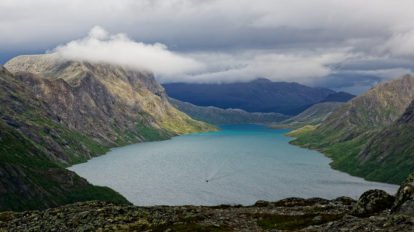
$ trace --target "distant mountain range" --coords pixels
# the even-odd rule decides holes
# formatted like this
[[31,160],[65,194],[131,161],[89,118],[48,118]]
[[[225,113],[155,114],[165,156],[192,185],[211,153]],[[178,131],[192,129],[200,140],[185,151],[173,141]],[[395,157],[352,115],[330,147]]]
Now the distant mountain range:
[[414,77],[407,75],[404,77],[380,84],[363,94],[344,104],[336,110],[314,130],[300,134],[293,143],[302,146],[320,150],[333,159],[332,167],[372,180],[394,183],[400,183],[410,172],[414,171],[414,145],[413,121]]
[[349,93],[343,92],[336,92],[331,94],[326,97],[321,101],[319,102],[346,102],[350,100],[356,96]]
[[240,109],[250,112],[270,112],[279,113],[287,115],[296,115],[312,105],[320,102],[333,100],[344,102],[355,96],[344,93],[337,93],[332,90],[324,88],[313,88],[296,83],[278,82],[272,82],[267,79],[261,78],[250,82],[215,84],[181,83],[169,83],[163,85],[166,91],[169,96],[178,100],[191,103],[198,106],[213,106],[225,109],[229,108]]
[[175,106],[179,110],[184,112],[193,118],[202,121],[217,125],[226,124],[244,124],[255,123],[266,124],[279,122],[288,118],[288,116],[278,113],[259,113],[257,112],[253,113],[247,112],[243,110],[237,109],[222,109],[217,107],[209,106],[208,107],[202,106],[197,106],[190,103],[184,102],[174,99],[170,99],[171,104]]
[[108,151],[110,147],[119,146],[137,142],[167,139],[180,134],[212,130],[216,129],[205,123],[194,120],[187,115],[179,111],[170,104],[164,90],[155,80],[151,73],[134,71],[108,64],[95,64],[84,62],[59,60],[52,55],[17,56],[0,69],[0,210],[14,210],[46,208],[78,201],[99,200],[127,203],[126,199],[110,189],[94,186],[74,173],[63,168],[69,165],[83,162],[93,157]]

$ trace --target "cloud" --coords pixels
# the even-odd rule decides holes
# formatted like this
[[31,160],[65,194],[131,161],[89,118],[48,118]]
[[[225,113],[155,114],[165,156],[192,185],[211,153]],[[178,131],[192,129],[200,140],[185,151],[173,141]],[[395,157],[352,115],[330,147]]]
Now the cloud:
[[193,56],[209,65],[207,71],[191,75],[183,76],[177,79],[160,78],[162,82],[176,82],[176,81],[205,83],[210,82],[218,83],[246,81],[254,80],[259,77],[264,77],[274,81],[286,81],[306,83],[312,83],[316,78],[321,78],[331,73],[331,68],[330,66],[346,59],[350,56],[346,51],[325,53],[297,54],[285,54],[274,51],[257,51],[253,50],[243,52],[243,54],[211,53],[193,54]]
[[212,49],[237,48],[282,47],[291,44],[302,46],[317,43],[326,46],[352,39],[386,37],[395,32],[403,32],[414,27],[414,16],[412,12],[414,5],[412,0],[391,1],[387,0],[292,0],[288,1],[282,0],[213,0],[204,1],[190,0],[70,0],[2,0],[0,6],[0,49],[7,49],[11,47],[45,46],[64,42],[68,38],[77,38],[95,25],[100,25],[114,32],[125,32],[133,38],[146,42],[161,42],[177,49]]
[[[138,65],[155,71],[161,81],[213,81],[222,82],[246,80],[259,76],[265,76],[274,80],[297,81],[309,84],[316,83],[335,74],[343,72],[348,75],[340,80],[352,84],[363,76],[350,77],[350,73],[365,71],[380,73],[384,70],[413,70],[414,46],[414,13],[414,1],[410,0],[311,0],[204,0],[87,0],[1,0],[0,5],[0,61],[19,54],[30,53],[48,50],[75,38],[82,38],[94,25],[100,25],[108,31],[89,36],[90,46],[92,42],[114,48],[114,44],[136,44],[141,50],[171,58],[178,65],[158,65],[154,62],[142,63]],[[79,48],[87,43],[88,38],[75,41]],[[124,32],[128,37],[119,35]]]
[[405,57],[414,58],[414,30],[403,33],[398,33],[393,35],[380,49],[393,55]]
[[83,60],[93,62],[108,63],[125,66],[141,70],[147,70],[155,73],[161,76],[171,76],[182,75],[203,69],[203,64],[195,60],[173,52],[169,51],[165,45],[159,43],[151,44],[147,44],[133,41],[124,34],[119,34],[111,35],[101,27],[95,26],[90,31],[87,37],[81,39],[75,40],[55,48],[51,52],[57,54],[64,59],[75,60]]

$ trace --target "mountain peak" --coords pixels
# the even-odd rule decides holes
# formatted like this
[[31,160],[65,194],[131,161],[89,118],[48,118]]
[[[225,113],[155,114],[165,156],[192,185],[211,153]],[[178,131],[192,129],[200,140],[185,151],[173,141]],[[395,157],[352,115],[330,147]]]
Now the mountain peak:
[[271,83],[272,81],[266,78],[260,77],[256,79],[251,82],[262,83]]

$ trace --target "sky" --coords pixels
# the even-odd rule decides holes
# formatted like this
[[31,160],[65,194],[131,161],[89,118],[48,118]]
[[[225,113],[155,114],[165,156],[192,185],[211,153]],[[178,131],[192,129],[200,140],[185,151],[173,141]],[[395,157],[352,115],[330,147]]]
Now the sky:
[[19,54],[56,53],[64,59],[77,59],[100,62],[107,62],[152,71],[160,82],[207,82],[220,83],[252,80],[259,77],[264,77],[274,81],[284,81],[297,82],[312,86],[320,86],[357,93],[363,91],[380,82],[412,72],[414,68],[414,1],[409,0],[205,0],[22,0],[0,0],[0,64]]

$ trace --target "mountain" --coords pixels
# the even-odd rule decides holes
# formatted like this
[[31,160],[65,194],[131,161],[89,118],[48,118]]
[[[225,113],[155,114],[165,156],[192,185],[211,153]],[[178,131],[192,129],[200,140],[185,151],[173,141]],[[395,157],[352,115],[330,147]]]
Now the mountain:
[[311,88],[297,83],[277,82],[273,82],[263,78],[249,82],[214,84],[184,83],[173,83],[163,84],[168,96],[178,100],[191,103],[198,106],[213,106],[225,109],[229,108],[240,109],[250,112],[273,112],[288,115],[294,115],[301,112],[310,106],[319,102],[335,92],[331,90],[323,88]]
[[[15,75],[17,79],[29,87],[35,99],[44,103],[51,112],[48,117],[40,117],[39,122],[43,126],[48,126],[49,122],[44,124],[45,119],[52,120],[67,128],[77,132],[92,139],[91,143],[98,143],[92,146],[113,147],[136,142],[169,138],[175,135],[212,129],[207,124],[193,120],[188,116],[174,108],[169,102],[164,90],[155,80],[151,73],[135,71],[108,64],[92,64],[87,62],[69,61],[63,61],[52,55],[31,55],[15,57],[4,66]],[[75,162],[84,161],[91,157],[90,152],[74,152],[70,149],[66,149],[67,144],[63,143],[59,144],[52,144],[47,148],[54,150],[56,154],[63,154],[59,158],[59,162],[70,164]],[[12,119],[24,123],[35,118],[27,113],[22,115],[9,113],[1,115],[9,115]],[[26,133],[33,137],[37,136],[39,129],[31,124],[27,130],[35,129]],[[45,133],[49,135],[37,139],[49,137],[51,133]],[[49,144],[49,140],[42,143]],[[85,143],[83,147],[89,147]],[[48,130],[53,129],[50,125]]]
[[318,125],[324,120],[334,111],[340,107],[344,103],[340,102],[324,102],[313,105],[304,111],[299,114],[295,116],[280,122],[270,125],[274,128],[299,128],[308,125]]
[[345,92],[337,92],[329,95],[320,102],[346,102],[354,98],[356,96]]
[[253,113],[247,112],[243,110],[237,109],[222,109],[217,107],[209,106],[207,107],[197,106],[190,103],[184,102],[174,99],[170,99],[171,104],[181,111],[184,112],[193,118],[202,121],[217,125],[224,124],[237,124],[260,123],[272,123],[279,122],[289,117],[278,113]]
[[367,144],[357,158],[364,164],[368,164],[372,163],[380,165],[385,168],[389,168],[387,172],[376,173],[375,171],[366,173],[368,176],[372,175],[399,180],[404,178],[406,174],[414,171],[414,100],[409,106],[404,113],[398,120],[375,135]]
[[[79,201],[94,200],[101,200],[119,203],[128,203],[128,201],[119,194],[108,188],[94,186],[74,173],[63,168],[53,159],[55,152],[52,145],[61,143],[65,141],[68,149],[74,151],[93,140],[83,141],[84,136],[63,127],[59,123],[54,121],[50,111],[43,102],[37,101],[28,87],[17,79],[5,69],[1,67],[0,76],[0,174],[0,211],[9,210],[22,210],[47,208]],[[79,147],[72,140],[78,136]],[[22,117],[28,120],[21,121]],[[50,141],[48,146],[46,141]]]
[[[155,80],[151,73],[136,71],[113,65],[61,60],[53,55],[34,55],[30,56],[19,56],[7,62],[0,75],[0,122],[10,133],[5,134],[11,144],[27,140],[37,151],[31,153],[21,149],[10,155],[7,147],[1,150],[6,162],[0,165],[20,165],[22,171],[13,172],[4,191],[0,191],[0,201],[10,201],[14,210],[26,207],[22,199],[32,199],[32,203],[40,199],[39,205],[29,205],[32,209],[54,206],[83,199],[88,193],[70,196],[71,185],[81,177],[62,168],[75,163],[83,162],[94,156],[105,153],[111,147],[144,141],[166,139],[179,134],[211,130],[216,129],[205,123],[193,120],[187,115],[179,111],[170,104],[164,90]],[[33,182],[25,172],[32,169],[40,174],[38,163],[41,167],[46,159],[46,164],[58,168],[63,177],[57,181],[55,175],[45,175]],[[66,185],[69,189],[59,194],[43,194],[43,187],[49,183],[58,188]],[[14,192],[23,193],[25,189],[33,194],[30,198],[25,195],[9,195]],[[21,160],[30,160],[33,153],[38,157],[32,162],[22,163]],[[91,191],[92,196],[86,200],[100,199],[98,193],[95,199]],[[91,186],[83,179],[82,185]],[[117,199],[107,194],[106,199]],[[13,176],[20,181],[11,181]],[[73,177],[65,179],[64,175]]]
[[387,157],[394,161],[383,163],[381,159],[371,158],[369,162],[364,162],[364,156],[361,152],[369,141],[377,134],[384,129],[390,126],[400,118],[414,98],[414,77],[407,75],[401,78],[380,84],[370,90],[364,94],[353,99],[346,103],[336,110],[313,131],[302,134],[292,143],[302,146],[320,150],[333,159],[332,167],[355,175],[364,177],[370,180],[383,181],[393,183],[398,183],[402,180],[402,176],[407,175],[407,170],[398,170],[393,166],[393,162],[402,162],[399,155]]

